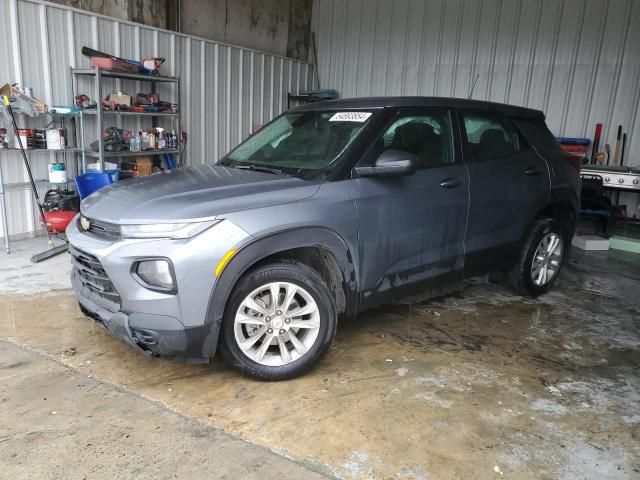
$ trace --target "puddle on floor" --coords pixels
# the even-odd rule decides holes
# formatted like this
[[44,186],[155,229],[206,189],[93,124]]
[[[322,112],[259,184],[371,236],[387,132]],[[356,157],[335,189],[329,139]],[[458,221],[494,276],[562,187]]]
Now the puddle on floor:
[[513,478],[637,478],[640,473],[640,415],[636,412],[640,399],[638,303],[625,303],[575,288],[581,274],[573,271],[557,290],[538,300],[524,299],[497,285],[475,285],[458,295],[418,304],[390,306],[341,321],[335,343],[321,365],[307,376],[290,382],[264,383],[243,378],[216,359],[211,366],[178,364],[140,356],[83,317],[69,291],[37,296],[0,296],[0,337],[47,353],[81,372],[118,384],[176,410],[276,451],[315,464],[345,478],[494,478],[494,466]]

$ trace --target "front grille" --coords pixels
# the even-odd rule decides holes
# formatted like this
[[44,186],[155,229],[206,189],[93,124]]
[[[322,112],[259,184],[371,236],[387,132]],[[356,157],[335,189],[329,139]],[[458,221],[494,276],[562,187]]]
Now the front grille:
[[78,229],[83,232],[87,232],[101,238],[113,240],[118,240],[122,238],[121,230],[119,225],[83,217],[89,222],[89,226],[88,230],[83,227],[81,219],[78,220]]
[[107,275],[100,262],[97,258],[87,253],[70,246],[69,251],[71,255],[73,266],[83,287],[98,295],[115,307],[114,310],[120,307],[121,299]]

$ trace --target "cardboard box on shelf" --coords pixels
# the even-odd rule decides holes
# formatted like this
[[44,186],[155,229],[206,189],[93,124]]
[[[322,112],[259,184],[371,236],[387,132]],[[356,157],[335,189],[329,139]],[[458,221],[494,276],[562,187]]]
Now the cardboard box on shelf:
[[137,168],[138,176],[144,176],[152,174],[152,167],[153,163],[150,157],[142,156],[136,158],[136,164]]
[[116,92],[118,93],[113,93],[109,95],[109,101],[110,101],[116,104],[121,105],[130,106],[132,97],[129,95],[125,94],[121,92]]

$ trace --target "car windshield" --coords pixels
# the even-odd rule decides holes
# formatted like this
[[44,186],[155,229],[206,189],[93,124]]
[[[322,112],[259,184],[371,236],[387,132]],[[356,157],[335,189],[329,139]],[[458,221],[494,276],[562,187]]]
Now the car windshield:
[[218,163],[222,165],[239,168],[271,169],[275,174],[279,172],[304,178],[312,177],[332,166],[360,134],[371,118],[373,112],[363,111],[308,111],[285,113],[259,131],[233,150]]

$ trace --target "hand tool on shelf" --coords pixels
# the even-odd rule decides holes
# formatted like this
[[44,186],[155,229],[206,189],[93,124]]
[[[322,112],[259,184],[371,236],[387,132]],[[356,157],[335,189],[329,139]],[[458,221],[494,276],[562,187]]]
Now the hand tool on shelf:
[[622,125],[619,125],[617,131],[616,140],[615,151],[614,149],[613,165],[615,165],[619,164],[620,156],[620,148],[622,133]]
[[[91,58],[92,62],[92,66],[96,67],[119,70],[124,72],[135,73],[142,72],[143,68],[142,63],[137,61],[114,56],[107,53],[95,50],[85,46],[82,49],[82,54]],[[97,59],[104,59],[104,61],[100,61]]]
[[598,152],[603,124],[601,123],[597,123],[595,129],[593,144],[592,149],[592,159],[591,164],[596,163],[596,156]]

